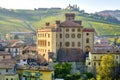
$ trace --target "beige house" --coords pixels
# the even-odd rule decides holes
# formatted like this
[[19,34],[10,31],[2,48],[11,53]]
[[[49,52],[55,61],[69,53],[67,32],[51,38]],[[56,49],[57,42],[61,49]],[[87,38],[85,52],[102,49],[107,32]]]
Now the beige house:
[[2,51],[0,51],[0,61],[5,60],[11,59],[11,57],[10,53]]
[[105,56],[103,55],[110,53],[108,54],[113,54],[115,58],[115,61],[118,63],[120,63],[120,50],[119,49],[115,49],[111,46],[107,46],[105,49],[105,46],[100,46],[102,47],[98,46],[100,47],[96,46],[98,47],[96,50],[96,48],[90,52],[89,53],[87,58],[86,56],[86,64],[88,72],[90,72],[94,73],[97,66],[98,66],[102,65],[100,64],[102,56]]
[[10,54],[6,52],[0,51],[0,80],[19,80],[18,74],[15,73],[15,67],[16,61],[13,59],[12,58]]
[[57,58],[57,54],[59,49],[64,49],[65,51],[65,52],[69,53],[71,49],[77,49],[79,53],[80,52],[81,52],[80,50],[86,51],[86,49],[89,50],[89,49],[93,49],[94,37],[94,29],[83,28],[82,23],[82,21],[76,21],[75,18],[75,14],[73,13],[69,13],[65,14],[65,16],[66,20],[64,22],[56,21],[56,24],[52,25],[51,26],[49,22],[48,21],[43,29],[38,29],[37,32],[37,47],[38,53],[42,55],[47,61],[49,61]]

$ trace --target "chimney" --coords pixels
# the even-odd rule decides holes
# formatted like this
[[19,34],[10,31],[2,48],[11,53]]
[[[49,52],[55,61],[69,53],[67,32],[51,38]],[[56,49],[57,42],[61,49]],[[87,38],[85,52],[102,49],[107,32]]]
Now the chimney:
[[69,21],[74,21],[75,17],[75,14],[73,13],[67,13],[65,14],[66,20],[66,21],[71,20]]
[[46,22],[45,25],[48,26],[51,24],[48,22]]
[[60,24],[60,21],[58,20],[56,20],[56,24]]
[[60,24],[60,20],[56,20],[56,24],[58,28]]

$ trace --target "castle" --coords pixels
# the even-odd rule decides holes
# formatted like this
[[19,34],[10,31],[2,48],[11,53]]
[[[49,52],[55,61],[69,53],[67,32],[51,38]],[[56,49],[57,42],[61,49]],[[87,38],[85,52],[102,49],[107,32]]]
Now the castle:
[[84,28],[82,25],[82,21],[79,21],[75,20],[75,14],[73,13],[66,13],[65,16],[65,21],[63,22],[61,22],[57,20],[55,25],[52,25],[48,22],[46,22],[45,27],[42,29],[38,29],[37,32],[37,47],[38,53],[42,55],[47,61],[55,60],[57,59],[58,51],[59,53],[60,54],[59,50],[61,49],[64,53],[69,54],[71,54],[75,52],[77,54],[88,51],[91,49],[93,49],[94,45],[94,34],[95,30],[91,28]]

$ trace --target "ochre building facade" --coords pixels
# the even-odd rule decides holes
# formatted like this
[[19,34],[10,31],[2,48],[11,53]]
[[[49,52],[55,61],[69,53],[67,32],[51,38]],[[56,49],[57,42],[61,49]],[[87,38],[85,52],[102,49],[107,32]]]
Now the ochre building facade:
[[42,55],[47,61],[51,61],[51,57],[52,55],[52,60],[57,58],[57,54],[59,49],[65,49],[68,54],[69,52],[69,50],[72,49],[77,49],[78,51],[81,50],[85,51],[91,49],[93,49],[94,43],[94,31],[95,33],[94,29],[90,28],[84,28],[82,25],[82,21],[79,21],[75,20],[75,14],[73,13],[66,13],[65,16],[65,20],[64,22],[56,21],[56,24],[52,25],[51,26],[49,22],[47,22],[44,28],[40,29],[37,30],[37,47],[38,53]]

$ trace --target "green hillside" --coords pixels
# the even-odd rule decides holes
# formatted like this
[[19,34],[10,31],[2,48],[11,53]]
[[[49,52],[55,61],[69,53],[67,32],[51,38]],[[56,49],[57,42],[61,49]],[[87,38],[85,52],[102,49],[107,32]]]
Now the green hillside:
[[0,8],[0,34],[5,34],[11,32],[20,31],[18,32],[29,31],[36,31],[36,29],[38,29],[42,27],[44,27],[46,21],[47,22],[51,22],[49,23],[54,24],[56,20],[59,20],[64,21],[64,14],[67,13],[71,12],[76,14],[76,20],[82,20],[84,28],[85,27],[90,28],[94,28],[96,30],[96,34],[99,36],[108,35],[112,35],[116,34],[119,35],[120,33],[120,25],[118,24],[105,21],[100,20],[93,18],[91,18],[83,15],[82,16],[80,12],[76,12],[64,10],[9,10],[2,8]]

